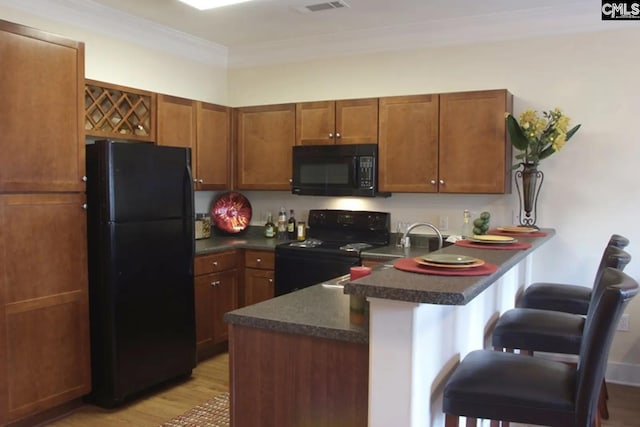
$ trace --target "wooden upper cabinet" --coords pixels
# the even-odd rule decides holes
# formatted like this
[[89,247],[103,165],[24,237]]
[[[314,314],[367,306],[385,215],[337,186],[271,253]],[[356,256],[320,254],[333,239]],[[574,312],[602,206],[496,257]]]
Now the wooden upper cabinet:
[[378,143],[378,98],[330,101],[308,102],[296,104],[296,145],[346,144],[369,143]]
[[295,141],[295,104],[281,104],[266,106],[245,107],[234,109],[234,126],[236,134],[237,152],[236,185],[238,189],[253,190],[290,190],[292,148]]
[[192,165],[194,161],[196,138],[196,114],[195,101],[162,94],[159,94],[157,98],[157,113],[158,117],[157,130],[157,144],[166,146],[187,147],[192,149]]
[[86,135],[97,137],[145,141],[155,141],[155,115],[156,94],[152,92],[86,79],[85,84],[84,100],[85,104],[84,127]]
[[511,146],[506,136],[506,127],[505,112],[512,112],[512,96],[506,89],[468,92],[440,94],[439,192],[452,193],[503,193],[511,191],[511,177],[512,155]]
[[158,119],[157,141],[158,145],[186,147],[191,148],[192,171],[195,190],[213,190],[230,188],[231,171],[230,130],[231,110],[227,107],[166,95],[158,95],[157,103]]
[[231,133],[231,108],[202,102],[196,102],[196,121],[197,125],[196,148],[194,175],[197,179],[196,190],[215,190],[231,188],[231,167],[232,163],[230,139]]
[[417,95],[413,96],[384,97],[379,100],[380,109],[379,120],[379,190],[387,192],[437,192],[438,188],[436,182],[438,175],[438,140],[439,130],[438,126],[439,100],[439,95]]
[[82,128],[84,83],[84,44],[19,25],[0,20],[0,57],[2,61],[2,77],[0,81],[0,93],[2,97],[0,104],[0,192],[23,192],[40,191],[70,192],[83,191],[85,187],[83,179],[85,167],[84,146],[84,132]]

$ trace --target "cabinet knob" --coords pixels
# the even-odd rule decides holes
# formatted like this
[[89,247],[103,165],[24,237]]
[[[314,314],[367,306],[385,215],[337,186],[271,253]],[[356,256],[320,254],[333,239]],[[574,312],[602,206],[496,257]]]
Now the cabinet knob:
[[85,203],[81,205],[81,207],[83,210],[87,210],[88,208],[88,207],[87,203]]
[[85,175],[86,176],[82,176],[81,181],[83,182],[87,182],[88,180],[87,176]]
[[218,263],[217,261],[213,261],[212,263],[213,267],[218,267]]
[[445,183],[445,181],[441,179],[440,181],[439,179],[439,184],[442,185],[446,184]]
[[193,181],[195,184],[199,184],[197,183],[202,184],[204,182],[203,179],[198,179],[194,178]]
[[257,258],[256,261],[256,263],[261,263],[262,259],[261,261],[261,258]]
[[334,138],[334,134],[333,133],[329,133],[328,136],[331,140],[332,139]]
[[437,181],[436,180],[432,180],[429,182],[433,185],[436,185]]
[[290,185],[291,183],[292,185],[293,180],[291,177],[289,180]]
[[220,285],[221,282],[218,280],[211,282],[211,286],[215,286],[213,287]]
[[268,283],[271,283],[269,284],[273,283],[273,279],[269,278],[268,281]]
[[336,137],[337,139],[341,138],[341,134],[340,133],[336,133]]

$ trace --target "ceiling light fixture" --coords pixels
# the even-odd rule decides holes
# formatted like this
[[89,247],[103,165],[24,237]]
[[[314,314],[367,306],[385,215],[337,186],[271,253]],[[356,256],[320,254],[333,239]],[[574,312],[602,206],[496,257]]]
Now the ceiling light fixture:
[[179,1],[197,9],[202,10],[206,10],[225,6],[235,4],[246,2],[252,0],[179,0]]

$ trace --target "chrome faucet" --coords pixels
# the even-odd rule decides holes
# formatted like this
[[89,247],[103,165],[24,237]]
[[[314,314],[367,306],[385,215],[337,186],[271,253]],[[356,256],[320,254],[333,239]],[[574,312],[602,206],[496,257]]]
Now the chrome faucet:
[[422,222],[417,222],[419,223],[414,223],[410,225],[404,233],[400,241],[403,248],[407,248],[411,247],[410,239],[409,234],[412,230],[420,226],[425,226],[431,228],[437,234],[439,241],[438,249],[441,249],[443,245],[443,238],[441,233],[439,229],[434,225],[430,223]]

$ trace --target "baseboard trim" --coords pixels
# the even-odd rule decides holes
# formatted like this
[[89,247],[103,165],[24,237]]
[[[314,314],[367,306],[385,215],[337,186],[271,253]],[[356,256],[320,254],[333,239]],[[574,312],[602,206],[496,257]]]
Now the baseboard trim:
[[607,382],[610,382],[625,385],[640,387],[640,365],[620,362],[609,362],[607,366],[606,377]]

